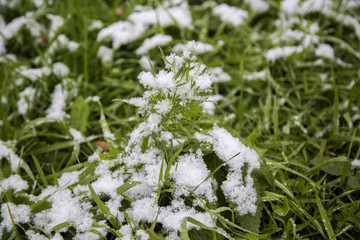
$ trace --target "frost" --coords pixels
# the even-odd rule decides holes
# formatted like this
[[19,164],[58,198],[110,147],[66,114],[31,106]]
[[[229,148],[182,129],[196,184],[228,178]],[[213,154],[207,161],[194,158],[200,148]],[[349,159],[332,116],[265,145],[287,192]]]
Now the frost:
[[[6,179],[0,181],[0,194],[4,191],[11,189],[15,191],[13,192],[18,192],[24,190],[28,188],[28,186],[27,182],[20,177],[20,175],[14,174],[16,175],[12,175]],[[1,148],[0,146],[0,150],[2,150]]]
[[213,9],[213,13],[219,17],[223,21],[231,24],[235,27],[237,27],[243,24],[246,19],[248,18],[248,14],[245,10],[224,4],[220,4]]
[[35,97],[36,91],[35,89],[31,87],[27,87],[21,92],[19,94],[20,99],[19,100],[17,103],[17,107],[20,114],[25,115],[30,108],[31,108],[32,104],[31,104]]
[[163,46],[167,44],[172,41],[172,37],[169,35],[156,34],[150,38],[145,39],[143,43],[135,52],[135,53],[139,55],[143,55],[149,52],[149,50],[150,50],[158,46]]

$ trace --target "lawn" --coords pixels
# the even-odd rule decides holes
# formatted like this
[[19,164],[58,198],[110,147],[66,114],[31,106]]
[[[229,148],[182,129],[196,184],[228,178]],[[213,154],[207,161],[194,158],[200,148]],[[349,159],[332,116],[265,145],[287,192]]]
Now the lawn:
[[191,240],[260,239],[360,239],[360,225],[360,2],[355,0],[229,0],[225,1],[147,0],[142,1],[78,0],[0,0],[0,239],[85,239]]

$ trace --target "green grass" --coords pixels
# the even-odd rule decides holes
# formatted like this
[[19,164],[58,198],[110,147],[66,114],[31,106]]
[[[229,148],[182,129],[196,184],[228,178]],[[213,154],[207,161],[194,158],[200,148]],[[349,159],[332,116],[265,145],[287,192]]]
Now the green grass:
[[[92,20],[102,20],[106,26],[118,20],[125,20],[132,11],[135,3],[131,1],[104,1],[66,0],[57,2],[43,11],[62,16],[67,19],[60,32],[80,45],[79,50],[72,52],[60,50],[52,58],[54,62],[64,62],[70,69],[69,78],[76,82],[78,93],[72,97],[65,109],[69,116],[65,122],[57,122],[45,119],[45,112],[51,102],[51,94],[54,88],[61,80],[53,74],[33,83],[26,79],[21,87],[14,84],[19,77],[15,71],[18,66],[33,66],[32,60],[38,56],[43,56],[49,44],[45,42],[37,43],[27,30],[21,30],[18,35],[7,42],[7,50],[17,56],[19,62],[0,62],[0,95],[6,97],[9,102],[0,105],[1,141],[16,140],[16,153],[27,163],[17,172],[32,185],[27,192],[36,195],[49,185],[58,185],[57,180],[62,173],[86,168],[90,171],[79,180],[90,181],[93,170],[86,159],[97,150],[93,143],[107,141],[111,147],[103,153],[103,157],[110,159],[124,150],[130,132],[143,120],[135,108],[115,99],[127,99],[141,95],[144,90],[138,82],[137,76],[142,70],[134,52],[149,35],[162,32],[172,35],[174,39],[171,45],[193,39],[216,45],[214,51],[198,56],[199,60],[209,67],[220,66],[231,75],[232,81],[215,84],[214,92],[224,95],[224,99],[216,105],[216,112],[213,119],[199,119],[198,124],[205,127],[215,121],[249,146],[256,149],[262,160],[262,167],[253,174],[258,194],[258,211],[255,216],[239,216],[233,213],[233,206],[221,198],[219,206],[213,206],[214,212],[218,217],[218,227],[225,230],[227,234],[219,234],[221,230],[204,226],[190,218],[182,222],[181,239],[223,239],[227,236],[236,239],[357,239],[360,234],[360,171],[350,168],[350,161],[360,158],[359,119],[353,119],[359,112],[360,100],[359,39],[353,35],[354,30],[320,14],[308,14],[306,20],[320,23],[320,41],[333,45],[335,56],[352,65],[345,68],[333,61],[325,59],[322,65],[303,65],[315,59],[314,53],[306,51],[272,63],[265,60],[263,54],[272,47],[270,36],[277,28],[274,23],[280,7],[280,1],[270,0],[270,10],[261,14],[251,13],[245,24],[235,28],[228,24],[222,23],[208,10],[199,9],[199,0],[192,4],[192,19],[198,21],[192,30],[180,29],[175,26],[164,28],[159,26],[151,28],[144,36],[115,50],[112,65],[108,67],[102,65],[96,54],[100,45],[111,47],[110,41],[96,42],[97,32],[88,31],[87,27]],[[88,185],[95,204],[114,228],[108,231],[107,239],[114,239],[120,226],[116,216],[111,216],[101,197]],[[38,89],[37,99],[28,99],[32,108],[22,117],[17,108],[18,95],[26,85]],[[12,202],[31,205],[32,211],[40,211],[47,206],[33,203],[22,193],[16,194],[11,190],[1,194],[0,203]],[[15,224],[12,218],[13,229],[3,235],[3,239],[26,239],[25,230],[37,228],[26,224]],[[0,12],[6,22],[27,12],[31,8],[25,4],[15,9],[0,8]],[[94,140],[77,145],[71,140],[70,128],[75,128],[85,136],[94,136]],[[207,158],[215,178],[224,180],[223,170],[213,155],[209,154]],[[155,70],[163,69],[160,51],[156,48],[151,50],[149,56],[155,63]],[[149,232],[151,239],[163,239],[157,227],[145,223],[140,226]],[[8,161],[1,159],[0,180],[12,175]],[[244,78],[245,73],[266,70],[265,79],[249,80]],[[105,127],[115,134],[117,142],[110,142],[102,136]],[[198,225],[203,229],[188,231],[186,227],[190,222]],[[90,96],[99,96],[101,104],[84,100]],[[174,161],[182,149],[169,153],[170,162]],[[229,4],[249,9],[246,5],[227,0]],[[359,7],[349,12],[358,18],[360,11]],[[195,127],[185,122],[183,128],[190,131]],[[119,6],[124,10],[121,16],[116,16],[116,10]],[[224,121],[224,117],[235,112],[235,118]],[[162,47],[166,56],[172,51],[169,47]],[[70,228],[63,236],[71,239],[72,233]],[[140,1],[145,4],[156,5],[158,1]],[[119,191],[124,192],[134,186],[125,185]],[[46,25],[48,20],[43,16],[38,21]],[[259,34],[259,38],[255,40],[250,36],[255,32]],[[163,170],[166,179],[170,169]],[[223,47],[215,44],[223,40]]]

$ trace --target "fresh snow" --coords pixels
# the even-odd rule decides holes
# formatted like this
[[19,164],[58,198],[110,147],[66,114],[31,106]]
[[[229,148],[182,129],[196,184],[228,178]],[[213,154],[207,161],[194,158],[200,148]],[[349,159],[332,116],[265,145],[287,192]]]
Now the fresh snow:
[[143,44],[134,52],[139,55],[143,55],[149,52],[149,50],[150,50],[158,46],[163,46],[167,44],[172,41],[172,37],[169,35],[167,35],[157,34],[153,36],[144,40]]
[[220,4],[213,9],[213,13],[219,17],[222,21],[232,24],[235,28],[243,24],[248,17],[248,13],[244,10],[233,6],[230,6],[226,4]]

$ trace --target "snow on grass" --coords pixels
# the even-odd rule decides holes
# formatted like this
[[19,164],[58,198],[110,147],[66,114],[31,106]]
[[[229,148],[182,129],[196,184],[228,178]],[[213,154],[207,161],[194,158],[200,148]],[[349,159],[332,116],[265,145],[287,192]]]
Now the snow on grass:
[[319,57],[322,57],[330,59],[335,59],[334,51],[332,47],[330,45],[326,44],[320,44],[315,51],[315,55]]
[[101,61],[103,65],[108,66],[111,64],[113,57],[113,50],[105,46],[100,46],[97,53],[97,57],[100,58]]
[[[178,25],[182,27],[192,28],[192,19],[187,4],[185,2],[179,6],[165,8],[161,5],[155,9],[139,5],[135,7],[135,11],[128,16],[128,21],[119,21],[108,26],[99,31],[97,38],[98,42],[108,38],[112,39],[113,48],[118,48],[122,45],[129,43],[137,39],[147,31],[150,26],[155,26],[159,23],[163,28],[172,25]],[[140,49],[138,54],[146,53],[149,47],[144,45],[144,49]],[[160,42],[164,42],[163,38]],[[151,41],[151,45],[155,44]],[[150,42],[145,43],[150,45]],[[165,42],[169,40],[168,37]]]
[[151,66],[154,66],[154,62],[146,56],[142,56],[139,61],[140,66],[145,70],[150,71],[151,71]]
[[265,56],[268,61],[274,61],[281,58],[285,58],[290,56],[296,53],[300,53],[304,51],[304,48],[301,46],[287,46],[285,47],[277,47],[270,49],[266,52]]
[[16,70],[20,76],[21,75],[24,78],[29,79],[34,82],[35,81],[39,80],[44,77],[48,76],[51,74],[51,70],[50,68],[46,66],[41,68],[26,68],[25,66],[21,66],[23,67],[20,67]]
[[22,179],[20,175],[16,174],[15,175],[11,175],[11,176],[5,179],[0,181],[0,194],[4,191],[11,189],[15,191],[13,192],[18,192],[24,190],[26,190],[28,187],[28,183],[24,180]]
[[214,193],[212,185],[212,178],[208,179],[206,182],[202,183],[209,175],[210,173],[203,159],[203,155],[200,149],[194,154],[188,154],[180,156],[176,165],[176,168],[172,168],[170,172],[170,177],[173,178],[178,185],[175,194],[179,196],[183,195],[186,196],[190,195],[189,190],[192,190],[199,185],[199,186],[195,191],[196,194],[205,196],[210,202],[216,202],[217,198]]
[[[252,171],[260,167],[260,162],[258,154],[253,150],[243,144],[239,139],[235,138],[223,128],[215,126],[208,132],[209,136],[197,133],[195,136],[199,141],[212,144],[215,152],[221,160],[227,163],[229,167],[229,173],[226,180],[222,183],[221,188],[223,190],[224,194],[229,200],[237,205],[236,210],[241,216],[248,213],[255,214],[257,208],[256,203],[257,198],[253,180],[251,176]],[[246,167],[246,176],[243,177],[242,168]]]
[[257,80],[257,79],[261,80],[265,80],[266,78],[266,72],[267,71],[263,70],[258,72],[248,73],[243,75],[243,79],[248,80]]
[[163,46],[167,44],[172,41],[172,37],[169,35],[167,35],[157,34],[153,36],[144,40],[143,44],[134,52],[139,55],[143,55],[149,52],[149,50],[150,50],[158,46]]
[[267,11],[269,9],[269,5],[266,1],[262,0],[245,0],[246,3],[250,5],[250,6],[253,11],[261,13]]
[[186,44],[179,43],[174,46],[173,49],[174,52],[182,52],[185,50],[183,49],[189,48],[189,43],[192,44],[194,44],[193,49],[194,47],[194,52],[197,54],[202,54],[208,52],[210,52],[214,50],[214,47],[210,44],[204,43],[199,41],[195,42],[196,41],[190,41]]
[[73,128],[72,129],[71,127],[69,131],[73,139],[74,144],[77,145],[86,141],[86,140],[81,133],[82,132],[80,132],[77,130]]
[[23,162],[23,160],[15,153],[13,149],[9,147],[9,144],[0,140],[0,159],[3,158],[8,159],[8,160],[10,163],[11,168],[13,172],[16,172],[17,170]]
[[229,81],[231,80],[231,76],[228,73],[224,72],[222,68],[220,67],[213,67],[215,68],[211,68],[208,70],[211,75],[211,78],[213,82],[224,82]]
[[[12,219],[15,224],[20,223],[26,223],[30,222],[30,217],[31,213],[30,212],[30,208],[28,205],[20,204],[17,205],[13,203],[9,202],[1,204],[1,212],[2,220],[0,224],[0,234],[4,229],[8,231],[12,229],[13,226]],[[11,213],[11,218],[10,216]],[[1,233],[0,236],[2,235]]]
[[53,93],[52,94],[52,102],[50,106],[46,111],[47,115],[46,114],[46,118],[53,119],[59,121],[63,121],[64,119],[67,115],[65,111],[63,109],[66,105],[66,99],[68,95],[68,93],[63,87],[61,83],[56,85]]
[[36,89],[35,89],[31,87],[26,87],[23,91],[19,93],[19,100],[17,103],[18,112],[23,115],[27,115],[25,114],[31,109],[33,100],[34,100],[36,92]]
[[244,10],[236,7],[225,4],[221,4],[214,7],[213,12],[216,16],[217,16],[223,21],[229,23],[235,27],[237,27],[243,24],[248,17],[248,13]]
[[354,159],[351,163],[351,168],[356,169],[360,169],[360,160],[358,159]]
[[[47,209],[35,214],[33,220],[36,225],[42,227],[46,232],[50,233],[51,229],[55,226],[61,223],[68,222],[72,222],[74,226],[79,233],[90,231],[92,229],[92,225],[94,221],[92,215],[88,210],[92,207],[91,203],[85,201],[81,201],[80,197],[73,196],[72,192],[68,189],[58,189],[54,186],[50,186],[42,193],[48,192],[46,193],[53,194],[47,199],[52,204],[51,208]],[[59,232],[63,232],[67,231],[68,227],[67,227],[60,230]]]
[[48,36],[49,36],[50,39],[53,39],[56,35],[59,30],[64,24],[65,23],[64,19],[60,16],[55,15],[51,14],[47,14],[46,16],[51,22]]

